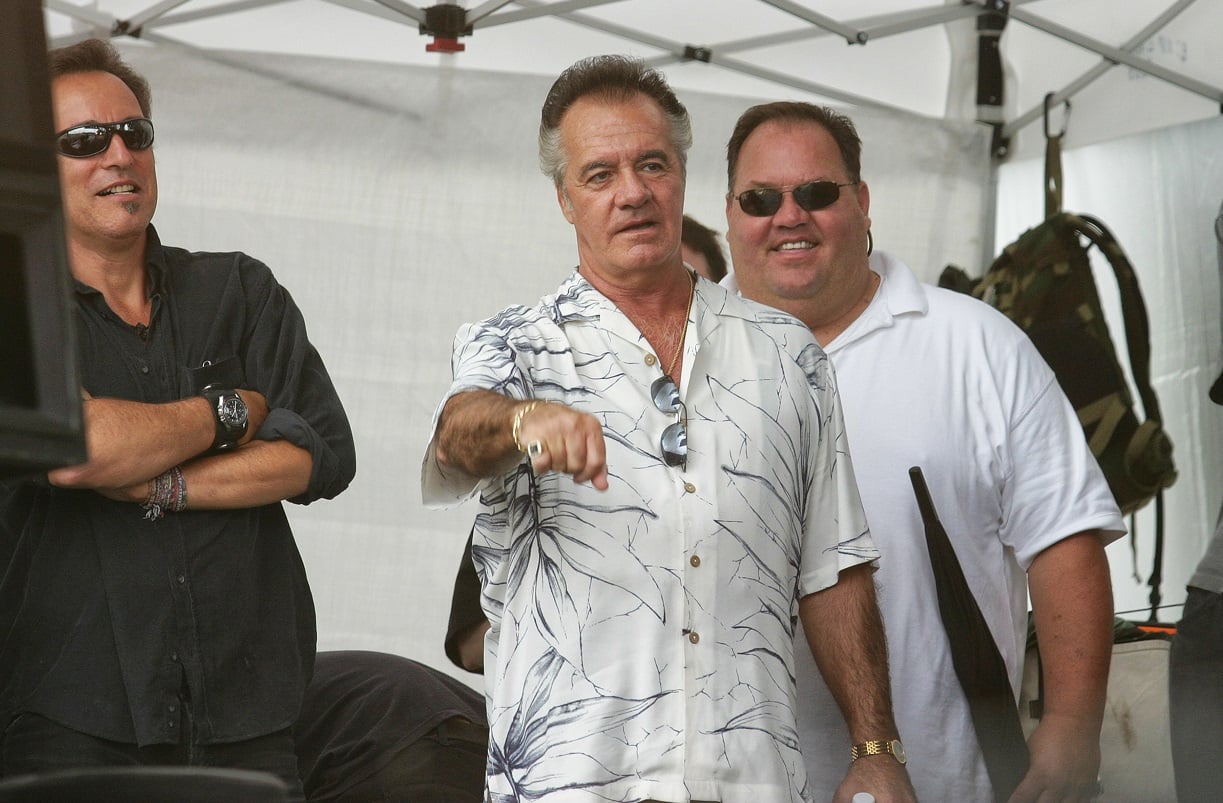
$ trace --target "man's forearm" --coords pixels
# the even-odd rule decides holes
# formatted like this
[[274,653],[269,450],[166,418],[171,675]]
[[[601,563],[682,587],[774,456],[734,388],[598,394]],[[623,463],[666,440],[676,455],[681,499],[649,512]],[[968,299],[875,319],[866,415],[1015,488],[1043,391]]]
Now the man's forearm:
[[1097,799],[1099,789],[1097,781],[1101,760],[1099,738],[1106,701],[1107,679],[1112,643],[1112,598],[1108,564],[1097,532],[1089,531],[1067,538],[1040,553],[1029,568],[1028,579],[1045,681],[1042,720],[1028,740],[1031,761],[1028,772],[1011,797],[1011,803],[1034,803],[1038,801],[1083,801]]
[[513,439],[513,420],[515,411],[525,403],[491,391],[477,390],[457,394],[448,400],[439,419],[435,438],[437,459],[441,465],[455,467],[473,477],[489,477],[506,469],[511,463],[521,459]]
[[877,606],[873,578],[873,568],[867,563],[842,571],[837,585],[804,597],[800,603],[800,614],[809,646],[827,686],[840,707],[853,742],[894,738],[898,735],[892,708],[886,643],[881,615]]
[[117,399],[87,399],[83,406],[89,462],[53,471],[47,476],[54,485],[78,488],[120,488],[144,482],[204,452],[211,446],[215,433],[215,423],[208,401],[201,396],[160,404],[153,404]]
[[1105,706],[1107,679],[1112,647],[1113,615],[1111,580],[1107,559],[1098,535],[1092,531],[1073,536],[1050,547],[1038,555],[1029,569],[1029,585],[1043,670],[1046,678],[1044,708],[1045,715],[1072,717],[1079,720],[1098,737]]
[[310,480],[313,463],[309,452],[285,440],[261,441],[256,440],[230,452],[200,457],[182,468],[188,491],[188,509],[236,509],[269,504],[298,496],[306,491]]
[[[186,509],[238,509],[274,503],[301,495],[308,487],[313,467],[312,457],[308,451],[285,440],[253,441],[232,451],[199,457],[179,466],[186,491]],[[97,490],[108,498],[142,504],[148,497],[148,482],[140,482],[123,488]]]

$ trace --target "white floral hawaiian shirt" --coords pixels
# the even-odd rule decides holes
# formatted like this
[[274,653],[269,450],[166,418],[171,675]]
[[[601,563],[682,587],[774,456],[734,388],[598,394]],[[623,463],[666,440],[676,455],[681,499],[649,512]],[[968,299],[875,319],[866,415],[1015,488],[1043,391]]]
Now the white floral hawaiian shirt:
[[535,476],[525,459],[505,475],[482,481],[439,467],[430,444],[421,473],[425,502],[442,507],[481,493],[472,550],[491,627],[485,645],[486,692],[491,733],[487,772],[489,801],[560,801],[716,800],[728,803],[811,800],[796,734],[793,647],[799,597],[835,584],[839,570],[879,557],[867,529],[849,456],[833,371],[824,354],[802,322],[700,280],[690,313],[680,394],[688,438],[687,465],[671,467],[661,457],[660,434],[677,416],[657,409],[649,391],[663,373],[658,357],[627,317],[576,273],[535,308],[510,307],[490,319],[461,328],[455,340],[451,394],[485,388],[520,399],[559,401],[594,415],[604,424],[610,489],[602,492],[555,471]]

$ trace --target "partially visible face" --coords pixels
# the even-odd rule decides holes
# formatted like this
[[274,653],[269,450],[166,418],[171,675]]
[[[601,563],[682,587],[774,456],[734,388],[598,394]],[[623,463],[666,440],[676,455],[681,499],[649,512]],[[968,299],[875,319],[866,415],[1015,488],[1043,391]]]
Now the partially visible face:
[[683,261],[692,267],[697,273],[706,278],[713,280],[713,278],[709,263],[703,252],[689,247],[686,243],[681,243],[681,250]]
[[[74,158],[58,155],[58,162],[67,236],[72,241],[82,242],[91,240],[116,241],[142,236],[153,216],[157,201],[157,188],[153,150],[130,151],[120,136],[114,135],[105,152],[92,157]],[[52,83],[54,125],[57,132],[85,123],[113,123],[144,116],[136,97],[118,77],[106,72],[87,72],[59,76]]]
[[564,215],[575,228],[582,274],[595,286],[634,287],[650,281],[663,267],[679,265],[684,186],[683,164],[670,139],[670,125],[658,104],[642,94],[625,102],[612,104],[589,97],[577,100],[566,112],[559,125],[560,141],[567,163],[557,195]]
[[869,193],[865,183],[841,188],[838,200],[826,208],[810,212],[800,208],[789,191],[783,195],[781,207],[771,217],[752,217],[743,212],[735,196],[746,190],[760,188],[788,188],[818,179],[844,183],[850,180],[834,139],[823,127],[811,122],[769,121],[756,128],[744,142],[740,152],[732,195],[727,202],[728,240],[737,283],[744,296],[798,315],[804,302],[859,271],[869,271],[867,259],[867,232],[870,226]]

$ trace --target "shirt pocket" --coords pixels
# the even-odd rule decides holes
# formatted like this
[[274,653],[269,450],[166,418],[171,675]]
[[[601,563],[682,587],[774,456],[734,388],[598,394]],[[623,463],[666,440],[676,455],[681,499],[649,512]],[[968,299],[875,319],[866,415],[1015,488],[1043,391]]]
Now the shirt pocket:
[[244,372],[241,361],[236,355],[213,360],[205,360],[199,367],[187,367],[188,385],[194,394],[200,394],[206,386],[213,385],[228,389],[246,388]]

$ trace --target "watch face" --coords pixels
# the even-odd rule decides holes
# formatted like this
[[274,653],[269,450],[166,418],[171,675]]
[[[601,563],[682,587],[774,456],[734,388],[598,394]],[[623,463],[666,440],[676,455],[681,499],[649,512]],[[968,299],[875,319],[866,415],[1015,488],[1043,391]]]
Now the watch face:
[[222,397],[218,409],[218,413],[223,423],[230,427],[241,427],[245,425],[248,412],[245,404],[238,395]]
[[906,752],[900,740],[891,740],[890,745],[891,751],[893,755],[901,764],[905,764],[907,760]]

